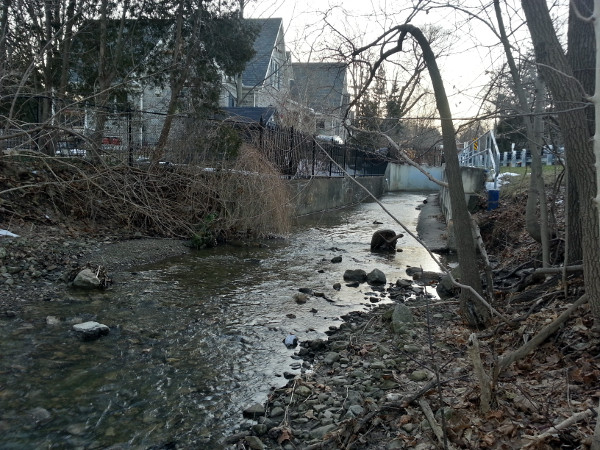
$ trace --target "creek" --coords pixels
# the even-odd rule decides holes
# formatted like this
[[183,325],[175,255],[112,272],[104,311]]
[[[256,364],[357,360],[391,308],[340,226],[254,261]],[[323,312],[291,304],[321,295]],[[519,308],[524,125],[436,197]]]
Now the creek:
[[[285,385],[284,372],[299,373],[301,361],[292,358],[295,350],[286,348],[282,341],[289,334],[294,334],[302,341],[326,337],[326,330],[341,323],[341,316],[355,310],[368,310],[372,305],[370,298],[376,296],[366,283],[354,288],[345,286],[342,275],[346,269],[383,270],[389,283],[405,277],[406,266],[421,266],[425,270],[438,270],[428,253],[406,234],[397,244],[403,251],[392,254],[373,254],[368,248],[373,231],[388,227],[400,233],[400,227],[375,203],[365,203],[355,207],[299,219],[289,238],[213,248],[137,268],[107,290],[96,294],[68,293],[63,300],[39,303],[18,320],[4,321],[0,330],[0,449],[44,448],[219,448],[221,439],[246,424],[241,411],[251,404],[264,401],[271,387]],[[387,193],[380,201],[414,233],[425,193]],[[80,341],[71,330],[73,322],[95,320],[110,326],[110,334],[95,341]],[[297,304],[293,297],[300,287],[324,293],[327,298],[311,296],[305,304]],[[342,263],[331,263],[334,256],[342,256]],[[333,290],[333,283],[341,283],[341,291]],[[47,323],[50,315],[57,323]]]

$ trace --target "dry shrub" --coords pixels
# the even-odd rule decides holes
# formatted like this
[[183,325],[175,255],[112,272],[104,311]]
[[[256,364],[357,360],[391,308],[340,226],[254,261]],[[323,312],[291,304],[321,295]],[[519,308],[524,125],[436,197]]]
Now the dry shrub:
[[239,151],[239,155],[229,169],[221,172],[221,176],[217,177],[220,206],[219,219],[222,223],[223,228],[245,234],[260,236],[265,236],[269,234],[280,234],[289,231],[292,212],[289,187],[278,171],[258,150],[247,144],[243,144]]
[[130,167],[123,165],[112,166],[93,164],[83,159],[49,157],[39,154],[23,157],[3,157],[0,166],[0,221],[6,222],[18,218],[46,223],[86,222],[88,228],[109,229],[116,231],[140,231],[155,235],[188,238],[199,233],[204,234],[212,244],[218,237],[228,238],[236,234],[262,236],[288,231],[291,219],[287,186],[272,166],[253,149],[245,147],[229,168],[209,170],[197,165],[182,165],[160,166],[152,171],[146,166]]

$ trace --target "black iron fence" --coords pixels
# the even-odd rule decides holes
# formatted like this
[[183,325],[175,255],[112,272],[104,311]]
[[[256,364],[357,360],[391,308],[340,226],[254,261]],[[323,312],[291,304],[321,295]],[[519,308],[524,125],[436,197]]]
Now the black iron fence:
[[318,139],[314,136],[299,132],[291,128],[267,127],[257,124],[234,124],[233,126],[239,133],[243,141],[257,148],[280,170],[283,175],[300,178],[319,176],[326,177],[349,176],[380,176],[385,174],[387,163],[386,155],[382,152],[368,150],[351,145],[339,144],[323,139]]
[[[263,126],[256,123],[243,123],[216,121],[199,121],[187,118],[178,118],[173,125],[170,139],[161,155],[161,160],[175,164],[196,164],[210,167],[222,163],[235,152],[230,152],[231,147],[243,142],[256,148],[284,175],[291,178],[356,176],[380,176],[385,174],[387,163],[386,151],[374,151],[350,145],[339,144],[288,128]],[[113,126],[105,132],[98,149],[104,159],[127,164],[145,164],[154,156],[157,138],[160,133],[160,124],[142,123],[132,113],[112,117]],[[90,142],[85,140],[91,133],[84,128],[58,131],[38,128],[28,132],[22,129],[0,130],[0,150],[12,149],[17,150],[41,151],[49,155],[64,157],[90,157]],[[237,141],[230,135],[233,130],[237,136]]]

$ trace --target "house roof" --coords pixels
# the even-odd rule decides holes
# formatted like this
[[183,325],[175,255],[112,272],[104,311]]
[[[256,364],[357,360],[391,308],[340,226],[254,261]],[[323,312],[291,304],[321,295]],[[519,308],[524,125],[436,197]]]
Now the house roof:
[[254,43],[254,47],[255,54],[251,61],[249,61],[242,75],[243,84],[252,87],[262,84],[266,77],[272,53],[275,47],[280,30],[282,27],[282,18],[261,18],[259,19],[244,19],[258,27],[260,31]]
[[267,124],[272,118],[273,120],[276,110],[272,107],[230,107],[221,109],[224,111],[226,120],[234,121],[240,123],[260,123],[262,118],[262,124]]
[[329,62],[321,62],[317,63],[293,63],[292,65],[294,76],[294,88],[292,94],[297,101],[313,109],[318,112],[329,113],[343,106],[343,95],[346,94],[345,88],[346,82],[346,67],[343,63]]

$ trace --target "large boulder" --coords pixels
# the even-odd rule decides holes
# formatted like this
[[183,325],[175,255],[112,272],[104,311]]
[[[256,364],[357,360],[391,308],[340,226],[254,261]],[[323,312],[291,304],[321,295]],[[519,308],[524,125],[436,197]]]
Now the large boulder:
[[372,237],[370,247],[371,251],[376,252],[394,252],[396,249],[397,240],[403,236],[402,234],[398,235],[392,230],[386,229],[382,230],[375,231]]

